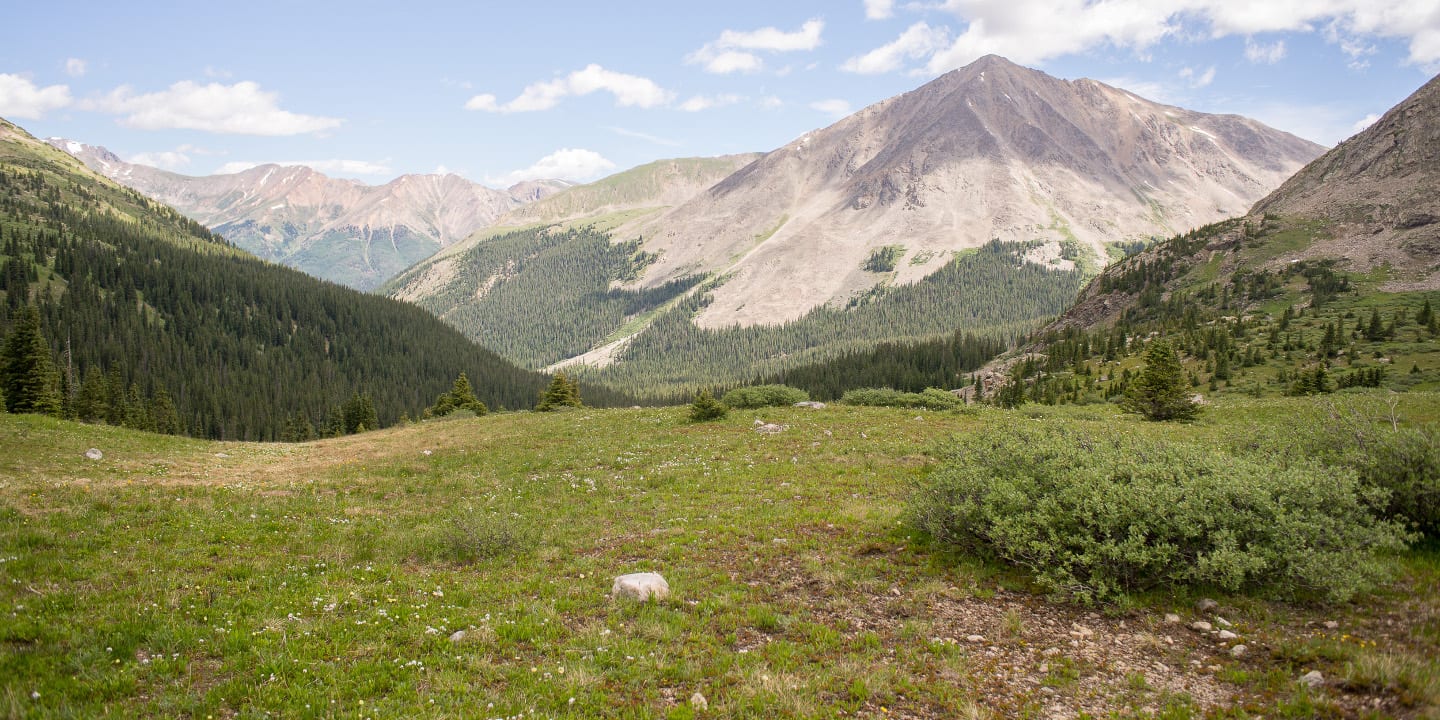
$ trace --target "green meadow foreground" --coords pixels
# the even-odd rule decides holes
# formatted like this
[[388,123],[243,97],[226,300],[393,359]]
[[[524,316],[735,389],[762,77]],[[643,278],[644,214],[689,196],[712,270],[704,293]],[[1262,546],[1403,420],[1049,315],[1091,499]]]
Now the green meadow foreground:
[[[1392,409],[1385,395],[1260,400],[1225,398],[1190,425],[1147,423],[1107,406],[941,412],[853,407],[736,410],[719,422],[688,423],[685,408],[508,414],[429,422],[301,445],[213,443],[26,416],[0,415],[0,714],[9,717],[954,717],[1438,717],[1440,695],[1440,555],[1431,544],[1382,555],[1385,583],[1342,604],[1194,588],[1133,593],[1117,604],[1052,602],[1027,573],[929,544],[910,523],[907,505],[917,485],[972,435],[1032,427],[1130,435],[1212,448],[1286,442],[1318,418],[1365,412],[1414,426],[1440,421],[1440,394],[1408,393]],[[608,597],[615,575],[660,571],[673,591],[663,602],[643,604]],[[757,432],[756,420],[784,427],[773,435]],[[1196,610],[1201,596],[1220,601],[1216,610]],[[1188,627],[1195,620],[1216,623],[1208,634]]]

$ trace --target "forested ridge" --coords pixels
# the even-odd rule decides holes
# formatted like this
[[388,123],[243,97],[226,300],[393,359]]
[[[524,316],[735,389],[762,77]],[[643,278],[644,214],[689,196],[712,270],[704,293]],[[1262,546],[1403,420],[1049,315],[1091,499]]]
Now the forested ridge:
[[[55,389],[66,414],[75,415],[84,389],[88,400],[104,399],[97,419],[212,438],[264,440],[280,438],[289,423],[305,422],[322,429],[335,426],[343,404],[359,396],[373,402],[381,426],[418,415],[464,371],[472,379],[477,397],[492,408],[531,407],[549,377],[517,368],[416,307],[358,292],[247,256],[194,222],[90,173],[62,154],[13,132],[0,136],[0,286],[5,312],[0,313],[0,334],[7,334],[30,306],[37,310],[56,374]],[[175,427],[159,427],[152,413],[173,404]],[[624,402],[602,390],[586,387],[587,403]]]

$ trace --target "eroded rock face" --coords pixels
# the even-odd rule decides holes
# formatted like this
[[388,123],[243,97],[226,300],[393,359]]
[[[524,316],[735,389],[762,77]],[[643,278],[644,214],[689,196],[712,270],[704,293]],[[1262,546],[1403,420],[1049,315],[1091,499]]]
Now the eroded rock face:
[[632,599],[637,601],[662,600],[669,596],[670,589],[668,583],[662,575],[652,572],[626,574],[616,577],[613,584],[611,593],[612,597]]

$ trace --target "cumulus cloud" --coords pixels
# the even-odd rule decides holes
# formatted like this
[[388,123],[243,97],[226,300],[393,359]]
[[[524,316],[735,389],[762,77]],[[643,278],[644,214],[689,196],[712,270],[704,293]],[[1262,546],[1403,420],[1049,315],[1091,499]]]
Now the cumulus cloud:
[[542,158],[530,167],[519,170],[497,177],[487,177],[487,183],[496,185],[507,186],[524,180],[547,179],[560,179],[574,181],[585,181],[596,178],[615,168],[615,164],[594,151],[583,149],[563,148]]
[[688,112],[697,112],[708,109],[733,105],[744,101],[745,97],[735,94],[723,94],[712,96],[698,95],[690,98],[679,106],[680,110]]
[[591,64],[583,69],[554,80],[534,83],[528,86],[513,100],[500,105],[495,95],[486,93],[473,96],[464,106],[469,110],[504,113],[542,111],[555,107],[563,99],[570,96],[582,96],[602,91],[612,94],[617,106],[648,108],[665,105],[671,101],[673,95],[648,78],[608,70],[597,64]]
[[144,165],[171,171],[178,170],[190,164],[191,158],[182,150],[170,151],[142,152],[131,155],[128,161],[135,164]]
[[72,77],[80,77],[86,74],[87,68],[87,64],[85,60],[77,58],[68,58],[65,63],[65,70],[68,75]]
[[1263,44],[1255,42],[1252,38],[1247,38],[1245,44],[1245,56],[1250,62],[1258,64],[1273,64],[1284,58],[1287,52],[1285,43],[1282,39],[1272,44]]
[[1350,43],[1352,52],[1356,38],[1375,36],[1409,40],[1409,63],[1427,65],[1440,62],[1440,10],[1435,3],[1410,0],[1276,0],[1264,3],[1247,0],[947,0],[938,7],[953,14],[967,25],[948,47],[932,55],[927,68],[935,74],[960,67],[987,53],[1000,54],[1022,64],[1039,64],[1048,59],[1104,46],[1142,53],[1166,37],[1201,34],[1218,37],[1276,32],[1324,32],[1331,43]]
[[810,103],[809,107],[815,110],[831,116],[837,119],[845,117],[851,113],[851,105],[848,101],[841,99],[827,99]]
[[812,51],[820,45],[824,24],[823,20],[811,19],[802,24],[799,30],[787,32],[774,27],[766,27],[750,31],[724,30],[716,41],[708,43],[686,57],[686,62],[703,66],[706,71],[717,74],[726,74],[736,72],[755,72],[763,69],[764,63],[758,52],[775,52]]
[[323,173],[342,175],[389,176],[394,173],[387,161],[378,162],[344,159],[324,159],[318,160],[252,162],[254,161],[234,161],[225,163],[215,170],[215,174],[232,174],[242,172],[258,166],[270,164],[285,166],[306,166]]
[[866,18],[872,20],[880,20],[889,18],[893,16],[894,6],[894,0],[864,0],[864,6]]
[[73,101],[68,86],[62,85],[54,85],[40,88],[27,78],[11,74],[0,74],[0,115],[7,118],[40,119],[48,112],[69,106]]
[[677,147],[683,144],[677,141],[638,131],[614,126],[605,128],[619,136],[642,140],[658,145],[672,147]]
[[862,74],[880,74],[900,69],[907,58],[913,60],[926,57],[946,47],[949,40],[949,31],[943,27],[932,27],[923,21],[909,27],[894,41],[862,55],[850,58],[841,65],[841,70]]
[[1381,116],[1376,113],[1370,113],[1354,123],[1351,129],[1353,133],[1358,133],[1366,129],[1379,120]]
[[227,85],[219,83],[200,84],[183,80],[160,92],[137,94],[128,86],[120,87],[98,100],[86,102],[85,107],[122,116],[119,122],[128,127],[150,130],[169,129],[189,129],[215,133],[269,136],[287,136],[319,132],[337,127],[344,121],[336,118],[300,114],[280,109],[278,93],[264,91],[257,83],[248,81]]

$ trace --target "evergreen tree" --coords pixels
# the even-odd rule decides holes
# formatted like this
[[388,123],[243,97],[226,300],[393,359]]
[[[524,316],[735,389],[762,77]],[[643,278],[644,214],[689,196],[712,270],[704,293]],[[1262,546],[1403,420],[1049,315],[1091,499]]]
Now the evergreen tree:
[[176,408],[169,394],[162,388],[158,388],[150,399],[149,412],[151,430],[158,433],[167,434],[180,434],[184,431]]
[[450,391],[438,395],[435,404],[425,411],[427,416],[436,417],[444,416],[461,409],[468,410],[478,416],[488,414],[488,409],[484,403],[476,398],[469,380],[466,374],[462,371],[455,381]]
[[540,396],[540,400],[535,409],[537,411],[552,411],[570,407],[583,407],[581,400],[579,387],[577,382],[569,380],[562,370],[556,373],[550,385]]
[[379,425],[376,410],[372,400],[368,394],[362,394],[357,391],[352,396],[344,405],[341,411],[344,434],[352,434],[377,429]]
[[103,422],[109,413],[109,396],[105,377],[96,367],[92,366],[84,373],[75,403],[75,410],[76,418],[83,422],[92,423]]
[[1187,420],[1196,416],[1201,408],[1188,397],[1184,371],[1172,346],[1166,341],[1160,340],[1151,344],[1145,351],[1146,368],[1127,388],[1122,406],[1127,412],[1137,413],[1152,421]]
[[722,403],[714,398],[710,390],[701,390],[696,396],[690,407],[689,416],[692,421],[699,422],[723,418],[728,414],[728,408]]
[[316,432],[313,425],[303,412],[298,412],[288,418],[282,432],[281,440],[285,442],[307,442],[314,439]]
[[14,413],[36,413],[56,415],[60,410],[60,400],[55,388],[55,374],[50,349],[42,336],[38,310],[32,305],[28,305],[19,311],[20,315],[0,352],[0,381],[8,411]]

